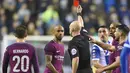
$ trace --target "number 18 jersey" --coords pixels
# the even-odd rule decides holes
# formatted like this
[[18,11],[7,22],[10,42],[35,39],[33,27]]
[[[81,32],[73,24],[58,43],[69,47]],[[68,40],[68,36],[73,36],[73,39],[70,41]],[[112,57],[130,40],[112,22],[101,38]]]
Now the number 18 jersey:
[[7,68],[9,63],[10,67],[10,73],[32,73],[31,67],[33,64],[34,69],[33,67],[35,73],[39,73],[39,67],[37,57],[35,52],[35,48],[31,45],[26,43],[15,43],[7,47],[4,55],[2,70],[3,70],[3,73],[7,73]]

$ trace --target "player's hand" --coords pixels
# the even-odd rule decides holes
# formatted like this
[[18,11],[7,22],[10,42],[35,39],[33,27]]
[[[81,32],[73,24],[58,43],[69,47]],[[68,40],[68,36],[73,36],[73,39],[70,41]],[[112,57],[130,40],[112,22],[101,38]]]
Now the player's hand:
[[102,68],[100,68],[96,70],[96,73],[101,73],[105,70]]
[[82,12],[82,8],[80,4],[77,8],[77,13],[81,13]]
[[92,43],[96,43],[96,41],[93,37],[92,39],[92,36],[88,35],[90,43],[91,42]]

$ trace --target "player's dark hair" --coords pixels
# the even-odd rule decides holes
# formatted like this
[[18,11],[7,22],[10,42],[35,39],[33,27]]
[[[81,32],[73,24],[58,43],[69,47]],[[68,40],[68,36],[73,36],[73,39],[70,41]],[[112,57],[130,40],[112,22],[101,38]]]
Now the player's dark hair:
[[20,26],[16,27],[15,32],[15,36],[18,38],[23,38],[27,36],[27,30],[26,26],[22,25],[18,25]]
[[103,25],[98,27],[100,28],[104,28],[108,29],[107,26]]
[[117,22],[112,22],[112,24],[116,27],[119,25],[121,25],[121,23]]
[[119,25],[116,27],[120,30],[126,35],[129,33],[129,28],[124,24],[120,25]]

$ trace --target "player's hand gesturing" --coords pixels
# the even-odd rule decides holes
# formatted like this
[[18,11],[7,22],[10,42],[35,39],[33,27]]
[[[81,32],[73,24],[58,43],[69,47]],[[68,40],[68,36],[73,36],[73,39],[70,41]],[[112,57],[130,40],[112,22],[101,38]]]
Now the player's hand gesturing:
[[96,43],[96,41],[92,36],[88,35],[90,43],[91,42],[92,43]]
[[77,8],[77,13],[81,13],[82,12],[82,8],[80,4]]

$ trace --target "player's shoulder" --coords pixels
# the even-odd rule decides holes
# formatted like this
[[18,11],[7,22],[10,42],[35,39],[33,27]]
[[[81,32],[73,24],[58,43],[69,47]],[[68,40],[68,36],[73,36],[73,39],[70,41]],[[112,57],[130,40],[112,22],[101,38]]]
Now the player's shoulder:
[[8,46],[9,47],[14,47],[22,45],[22,46],[30,48],[34,48],[34,46],[26,42],[22,43],[16,43],[18,42],[14,43]]
[[69,46],[78,45],[78,43],[82,42],[82,36],[78,35],[80,36],[77,36],[73,37],[73,39],[69,41]]
[[96,49],[100,50],[100,46],[96,45],[98,44],[93,44],[92,49]]
[[83,27],[82,26],[80,33],[86,40],[89,40],[88,34],[89,35],[88,31]]
[[81,42],[85,39],[84,38],[82,35],[78,35],[74,37],[73,38],[71,41],[72,42]]
[[56,44],[55,43],[52,39],[51,41],[50,41],[45,45],[45,49],[50,48],[54,48]]
[[27,43],[23,43],[26,45],[34,49],[35,47],[31,44]]
[[88,35],[88,31],[83,27],[82,26],[80,33],[82,34],[83,33],[87,33]]
[[31,50],[29,51],[35,52],[36,48],[31,44],[27,43],[23,43],[23,47],[24,46],[28,47],[25,49]]
[[17,43],[13,43],[13,44],[8,45],[6,49],[9,49],[13,47],[17,46]]
[[45,45],[48,46],[54,46],[55,44],[56,43],[52,40],[50,41]]
[[117,46],[118,49],[122,49],[125,43],[124,41],[123,43],[122,43],[118,45]]

